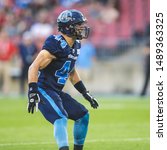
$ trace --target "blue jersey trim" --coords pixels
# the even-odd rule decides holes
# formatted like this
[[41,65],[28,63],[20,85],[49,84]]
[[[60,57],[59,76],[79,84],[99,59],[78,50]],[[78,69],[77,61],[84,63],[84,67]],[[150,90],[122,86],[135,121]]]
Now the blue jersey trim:
[[61,111],[58,107],[54,102],[54,101],[42,88],[38,88],[39,92],[43,95],[50,104],[60,117],[65,118],[67,118]]

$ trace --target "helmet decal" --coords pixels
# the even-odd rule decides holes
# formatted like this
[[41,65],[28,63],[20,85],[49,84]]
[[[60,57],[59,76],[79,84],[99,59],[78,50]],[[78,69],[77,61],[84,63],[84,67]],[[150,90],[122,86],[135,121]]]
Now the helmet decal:
[[69,10],[65,10],[67,11],[64,11],[60,14],[58,18],[58,22],[61,22],[66,23],[70,21],[72,21],[72,14]]

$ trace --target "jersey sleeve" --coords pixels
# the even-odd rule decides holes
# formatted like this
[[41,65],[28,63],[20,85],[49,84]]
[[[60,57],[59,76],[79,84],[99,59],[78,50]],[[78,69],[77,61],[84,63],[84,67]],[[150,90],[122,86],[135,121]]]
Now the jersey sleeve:
[[50,52],[51,54],[56,56],[58,52],[59,53],[60,52],[59,43],[59,41],[55,39],[53,35],[52,35],[48,37],[45,41],[43,45],[42,49],[44,49]]

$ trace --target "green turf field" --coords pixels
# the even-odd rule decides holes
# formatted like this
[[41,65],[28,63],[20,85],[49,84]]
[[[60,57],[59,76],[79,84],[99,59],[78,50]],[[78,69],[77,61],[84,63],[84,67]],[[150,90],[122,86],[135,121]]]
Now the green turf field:
[[[149,135],[150,134],[149,127],[149,102],[148,98],[125,98],[121,98],[108,98],[106,99],[100,98],[100,108],[97,110],[92,110],[88,104],[84,102],[84,103],[90,111],[90,122],[88,134],[85,145],[85,150],[150,150],[149,140],[150,142]],[[0,150],[57,150],[53,135],[53,126],[44,120],[40,112],[36,113],[33,115],[27,113],[26,108],[27,103],[25,98],[19,98],[14,100],[10,98],[10,99],[1,98],[0,101]],[[68,125],[70,148],[72,150],[73,143],[72,132],[72,128],[73,122],[69,121]]]

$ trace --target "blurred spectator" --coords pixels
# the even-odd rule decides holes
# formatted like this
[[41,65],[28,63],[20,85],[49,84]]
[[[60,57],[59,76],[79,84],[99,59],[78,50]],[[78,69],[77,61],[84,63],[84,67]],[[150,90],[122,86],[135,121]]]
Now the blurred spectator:
[[25,91],[25,82],[27,81],[28,69],[35,57],[37,53],[37,48],[34,42],[33,43],[33,39],[31,33],[28,31],[24,33],[22,39],[21,43],[19,43],[18,49],[19,47],[19,52],[21,59],[22,62],[21,67],[20,85],[20,94],[23,95]]
[[87,79],[87,81],[91,79],[92,75],[91,77],[92,73],[92,69],[91,71],[94,62],[96,58],[96,51],[94,46],[88,39],[84,39],[83,41],[82,39],[82,46],[80,50],[80,54],[77,60],[76,66],[77,64],[77,69],[81,77],[82,80],[83,78],[86,82]]
[[36,22],[31,26],[30,31],[31,32],[34,39],[37,45],[37,48],[40,49],[41,49],[42,45],[42,42],[43,44],[45,38],[51,34],[53,33],[53,26],[49,23],[52,21],[48,20],[49,18],[49,11],[45,9],[41,9],[43,10],[40,10],[38,14],[36,16]]
[[34,37],[44,36],[45,37],[51,34],[53,30],[52,26],[51,25],[49,19],[48,21],[49,14],[48,10],[42,9],[36,16],[36,21],[31,27],[31,29],[30,29]]
[[0,7],[4,7],[9,8],[13,6],[14,6],[14,0],[0,0]]
[[17,13],[17,21],[18,19],[17,23],[17,27],[16,25],[15,27],[18,33],[19,34],[21,35],[22,33],[30,29],[34,22],[34,20],[33,13],[31,9],[25,9],[23,10],[19,10],[15,13]]
[[146,26],[145,32],[145,36],[146,40],[150,40],[150,21]]
[[0,75],[1,83],[0,88],[2,88],[2,92],[5,94],[8,94],[10,90],[11,82],[10,72],[11,66],[11,61],[13,57],[16,52],[16,47],[9,37],[9,36],[6,31],[2,29],[0,32]]
[[16,16],[12,13],[14,12],[8,12],[6,15],[5,20],[6,18],[5,23],[3,29],[4,30],[9,33],[7,34],[11,37],[16,35],[17,34],[17,30],[16,27],[17,21]]
[[5,15],[5,10],[2,8],[0,8],[0,31],[3,26],[6,20]]
[[145,52],[145,62],[144,75],[145,76],[144,79],[145,77],[144,82],[140,95],[142,96],[145,96],[147,91],[148,83],[149,85],[150,75],[150,41],[148,41],[144,50]]
[[103,6],[104,7],[101,12],[100,14],[101,16],[102,21],[105,23],[109,24],[117,20],[119,16],[119,11],[115,8],[114,3],[113,1],[109,1],[108,3]]
[[83,0],[59,0],[60,5],[61,5],[66,8],[72,7],[75,3],[82,1]]
[[149,22],[145,29],[145,36],[144,34],[145,38],[146,42],[147,40],[146,45],[144,49],[145,63],[144,71],[144,75],[145,77],[144,82],[140,95],[142,96],[146,95],[147,89],[149,83],[150,77],[150,24]]
[[27,8],[28,6],[32,1],[33,0],[15,0],[17,6],[21,8]]
[[100,19],[101,15],[100,14],[103,9],[103,8],[100,2],[97,1],[93,2],[91,1],[88,7],[89,14],[90,18],[96,20]]

